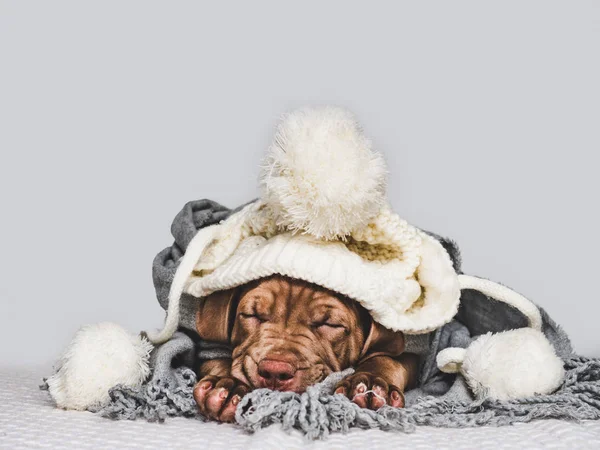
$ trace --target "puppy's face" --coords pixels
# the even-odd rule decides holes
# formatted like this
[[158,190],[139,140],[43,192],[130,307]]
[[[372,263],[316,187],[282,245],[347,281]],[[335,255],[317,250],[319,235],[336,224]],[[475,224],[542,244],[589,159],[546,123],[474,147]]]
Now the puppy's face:
[[196,321],[196,327],[199,334],[204,340],[227,343],[233,346],[231,375],[253,388],[265,387],[278,390],[302,392],[309,386],[320,381],[330,373],[354,366],[360,361],[375,355],[398,356],[404,349],[404,338],[402,333],[393,332],[374,322],[368,312],[356,302],[328,290],[303,281],[279,276],[274,276],[250,283],[239,288],[217,292],[203,299],[199,304]]
[[274,277],[254,283],[241,291],[231,337],[233,347],[232,375],[254,388],[265,387],[278,390],[302,392],[309,386],[321,380],[333,371],[339,371],[352,365],[358,360],[366,338],[364,325],[369,323],[366,312],[356,302],[336,295],[326,290],[304,282],[280,277]]

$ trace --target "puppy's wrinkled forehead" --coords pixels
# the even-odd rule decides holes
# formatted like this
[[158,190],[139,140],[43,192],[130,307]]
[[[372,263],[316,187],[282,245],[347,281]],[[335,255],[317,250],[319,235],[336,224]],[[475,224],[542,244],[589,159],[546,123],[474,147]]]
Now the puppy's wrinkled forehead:
[[[319,286],[299,280],[278,276],[274,276],[265,279],[259,280],[247,286],[242,293],[238,311],[243,313],[267,316],[272,320],[280,321],[288,319],[293,316],[308,316],[315,320],[322,320],[333,318],[349,320],[347,312],[359,313],[356,303],[340,295]],[[351,315],[356,317],[356,313]]]

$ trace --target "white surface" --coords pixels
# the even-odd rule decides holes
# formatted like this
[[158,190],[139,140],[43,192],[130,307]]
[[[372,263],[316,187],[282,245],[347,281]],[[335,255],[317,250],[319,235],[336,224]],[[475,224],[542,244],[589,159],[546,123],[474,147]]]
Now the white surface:
[[200,422],[192,419],[173,419],[161,424],[138,421],[111,421],[86,412],[66,411],[55,409],[44,392],[38,390],[41,371],[0,369],[0,449],[43,448],[88,449],[191,448],[208,449],[291,449],[309,447],[323,449],[356,449],[395,448],[417,450],[452,449],[501,449],[516,448],[539,449],[600,449],[600,422],[571,423],[552,420],[499,428],[489,427],[462,429],[447,429],[422,427],[412,434],[398,434],[374,430],[354,430],[347,435],[335,434],[321,442],[307,443],[299,433],[286,434],[277,427],[271,427],[254,434],[249,434],[232,425]]
[[164,316],[154,297],[149,267],[155,254],[173,241],[169,234],[170,221],[187,200],[209,197],[233,208],[256,196],[259,162],[271,139],[276,118],[284,111],[306,104],[338,104],[353,109],[390,166],[390,199],[394,210],[414,225],[455,238],[463,250],[465,272],[503,282],[549,310],[571,335],[579,352],[600,357],[596,328],[600,309],[597,279],[600,229],[598,155],[600,144],[600,3],[592,1],[566,1],[354,2],[334,0],[220,2],[131,0],[77,1],[0,1],[0,200],[2,219],[0,238],[0,343],[0,361],[23,365],[55,360],[81,324],[115,320],[133,332],[160,326]]

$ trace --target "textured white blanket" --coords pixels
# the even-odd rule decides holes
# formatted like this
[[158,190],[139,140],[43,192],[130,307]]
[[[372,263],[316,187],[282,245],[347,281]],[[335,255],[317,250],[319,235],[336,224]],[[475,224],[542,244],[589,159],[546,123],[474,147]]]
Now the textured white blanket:
[[0,368],[0,449],[43,448],[86,449],[142,448],[257,449],[273,448],[282,449],[310,448],[337,449],[364,448],[453,449],[492,448],[496,449],[511,448],[595,449],[600,448],[600,422],[586,422],[579,424],[553,420],[547,420],[499,428],[491,427],[456,429],[421,427],[413,434],[398,434],[376,430],[353,430],[345,435],[333,434],[324,442],[308,442],[297,432],[290,435],[283,432],[276,426],[272,426],[253,435],[246,433],[238,427],[225,424],[203,423],[190,419],[173,419],[161,424],[142,421],[113,421],[96,416],[92,413],[56,410],[46,394],[38,389],[42,374],[48,373],[48,369],[18,369]]

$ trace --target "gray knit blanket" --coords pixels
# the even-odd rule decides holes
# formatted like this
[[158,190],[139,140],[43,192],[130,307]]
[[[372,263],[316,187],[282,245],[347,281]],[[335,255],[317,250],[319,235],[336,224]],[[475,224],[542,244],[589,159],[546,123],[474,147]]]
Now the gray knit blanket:
[[[300,430],[309,439],[320,439],[332,432],[347,432],[351,427],[372,428],[400,432],[413,432],[418,425],[442,427],[470,427],[487,425],[498,426],[541,419],[583,420],[600,419],[600,360],[573,356],[565,358],[566,377],[563,386],[552,395],[539,395],[526,399],[507,401],[473,398],[463,378],[459,375],[450,381],[435,376],[406,394],[407,408],[399,409],[386,406],[376,411],[361,408],[343,395],[331,393],[339,380],[352,373],[353,369],[332,374],[322,382],[307,389],[306,393],[280,392],[263,389],[255,390],[243,397],[236,411],[236,423],[248,431],[253,432],[273,424],[281,424],[284,430]],[[110,401],[91,410],[111,419],[143,419],[151,421],[163,421],[169,417],[180,416],[205,420],[199,413],[192,394],[197,375],[185,363],[193,358],[198,346],[186,334],[177,333],[172,340],[157,349],[153,356],[154,372],[151,380],[138,390],[117,386],[110,391]],[[183,361],[177,368],[171,365],[176,361]],[[435,395],[448,387],[443,395]]]
[[[436,366],[436,355],[446,347],[467,347],[475,337],[488,332],[498,332],[526,326],[527,320],[521,313],[474,290],[463,290],[459,310],[453,321],[432,333],[418,336],[407,336],[407,351],[421,355],[420,373],[418,387],[406,393],[406,409],[384,407],[376,411],[362,409],[342,395],[332,394],[333,388],[340,379],[352,373],[352,369],[334,374],[301,394],[258,389],[244,396],[236,411],[236,424],[251,432],[277,423],[287,430],[298,429],[311,439],[323,438],[330,432],[345,432],[352,427],[373,428],[401,432],[410,432],[420,425],[443,427],[469,427],[485,425],[498,426],[547,418],[570,420],[600,419],[600,359],[591,359],[575,355],[565,332],[541,309],[544,333],[565,363],[566,377],[563,385],[556,393],[511,401],[498,401],[485,398],[474,398],[461,374],[444,374]],[[169,417],[181,416],[205,420],[199,415],[192,393],[197,378],[193,370],[200,360],[230,356],[232,349],[197,339],[194,333],[194,298],[183,296],[179,332],[169,341],[155,349],[151,357],[152,376],[141,388],[133,389],[117,386],[110,390],[110,401],[91,409],[102,416],[114,419],[144,419],[152,421],[162,421]],[[233,211],[209,200],[189,202],[176,217],[171,228],[175,243],[158,254],[153,263],[153,278],[159,304],[166,309],[169,288],[180,259],[198,229],[226,219]],[[452,258],[457,272],[461,272],[459,250],[453,242],[431,233],[442,243]]]

